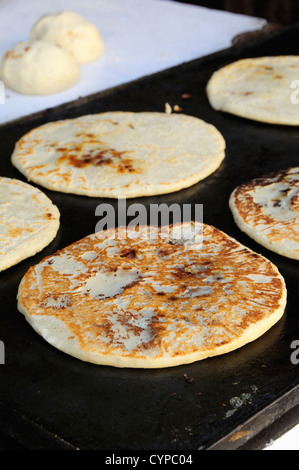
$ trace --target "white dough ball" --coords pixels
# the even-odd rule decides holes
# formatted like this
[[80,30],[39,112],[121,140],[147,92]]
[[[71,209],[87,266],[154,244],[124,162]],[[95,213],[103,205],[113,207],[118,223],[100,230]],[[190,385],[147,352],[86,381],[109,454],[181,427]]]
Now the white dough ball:
[[79,64],[85,63],[95,60],[103,54],[105,49],[105,45],[101,33],[95,25],[76,13],[69,11],[62,11],[47,14],[41,17],[32,28],[30,36],[31,39],[40,39],[54,42],[67,50],[72,54]]
[[0,72],[1,78],[6,85],[16,91],[25,94],[40,95],[56,93],[64,90],[74,85],[80,79],[80,67],[71,54],[66,50],[51,42],[38,40],[36,41],[23,41],[18,43],[3,56]]

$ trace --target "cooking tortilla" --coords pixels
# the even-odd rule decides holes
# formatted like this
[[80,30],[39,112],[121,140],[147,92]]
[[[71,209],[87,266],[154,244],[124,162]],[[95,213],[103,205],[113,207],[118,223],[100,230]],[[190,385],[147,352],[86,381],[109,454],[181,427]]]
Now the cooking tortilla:
[[34,129],[21,138],[16,144],[12,157],[12,164],[31,181],[51,190],[95,197],[128,198],[169,193],[188,187],[207,177],[219,167],[225,156],[225,142],[223,136],[214,126],[194,117],[180,114],[172,114],[153,112],[119,112],[115,111],[91,115],[49,123]]
[[29,269],[20,283],[18,294],[18,308],[36,332],[57,349],[80,360],[102,365],[136,368],[164,368],[189,363],[232,351],[260,337],[280,319],[284,312],[286,301],[286,289],[283,277],[271,262],[250,250],[215,227],[196,222],[158,228],[151,226],[111,228],[94,233],[47,257],[43,261]]
[[241,185],[234,190],[230,197],[229,204],[235,221],[239,228],[258,243],[270,250],[288,258],[299,259],[299,166],[278,171],[262,177],[254,179]]
[[233,114],[244,118],[271,124],[290,125],[299,125],[298,89],[299,85],[299,56],[291,55],[289,56],[279,56],[242,59],[225,66],[213,73],[207,85],[207,93],[211,106],[216,110]]
[[44,193],[38,189],[28,184],[18,180],[4,177],[0,177],[0,272],[37,253],[47,246],[55,237],[59,228],[60,222],[60,214],[58,209]]

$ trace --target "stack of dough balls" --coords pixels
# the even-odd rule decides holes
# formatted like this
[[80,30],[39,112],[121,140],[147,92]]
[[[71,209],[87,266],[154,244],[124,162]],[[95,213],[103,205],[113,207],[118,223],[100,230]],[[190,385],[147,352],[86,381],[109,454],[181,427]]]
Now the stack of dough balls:
[[4,55],[0,70],[1,78],[8,87],[22,94],[43,95],[60,92],[73,86],[79,81],[81,73],[80,65],[97,59],[104,53],[105,45],[101,34],[95,25],[76,13],[69,11],[62,11],[47,14],[40,18],[32,28],[29,39],[18,43]]

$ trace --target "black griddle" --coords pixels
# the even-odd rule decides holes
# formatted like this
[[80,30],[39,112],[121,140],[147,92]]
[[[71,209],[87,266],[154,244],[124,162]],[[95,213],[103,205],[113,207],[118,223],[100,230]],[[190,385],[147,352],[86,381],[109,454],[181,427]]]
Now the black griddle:
[[[249,44],[237,46],[94,95],[14,121],[0,127],[1,150],[0,175],[26,180],[9,162],[16,141],[30,129],[49,121],[112,110],[147,111],[164,111],[165,103],[180,106],[185,114],[196,116],[213,124],[221,131],[227,142],[226,159],[215,173],[192,187],[167,195],[127,200],[127,204],[141,202],[148,207],[150,203],[180,203],[203,204],[204,222],[217,227],[275,263],[287,282],[288,302],[284,317],[261,338],[234,352],[188,365],[158,370],[120,369],[84,363],[53,348],[36,333],[17,310],[16,295],[19,282],[29,267],[45,257],[94,231],[96,223],[95,208],[102,202],[114,203],[117,213],[117,201],[63,194],[42,189],[61,210],[61,227],[55,240],[40,253],[1,273],[0,280],[1,330],[0,339],[5,345],[5,364],[0,366],[0,431],[26,449],[67,449],[119,451],[152,450],[241,449],[258,436],[261,431],[299,406],[299,366],[291,361],[291,343],[299,338],[299,314],[298,310],[299,264],[263,248],[240,231],[234,223],[228,205],[229,195],[236,185],[268,172],[299,164],[299,127],[269,125],[247,120],[213,110],[208,103],[204,87],[214,70],[242,57],[299,53],[299,26],[295,25]],[[181,97],[189,93],[189,100]]]

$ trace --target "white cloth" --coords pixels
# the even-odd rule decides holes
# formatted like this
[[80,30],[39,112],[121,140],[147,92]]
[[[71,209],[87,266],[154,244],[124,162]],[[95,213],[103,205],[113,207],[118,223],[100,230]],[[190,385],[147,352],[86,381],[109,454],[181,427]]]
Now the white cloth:
[[242,32],[259,29],[265,24],[265,20],[205,8],[173,1],[150,0],[71,0],[0,0],[0,57],[17,42],[29,38],[31,27],[42,15],[52,11],[67,10],[74,11],[96,24],[103,36],[106,46],[106,53],[98,60],[81,66],[81,80],[73,87],[58,94],[46,96],[28,96],[19,94],[6,87],[4,104],[0,104],[0,124],[10,121],[29,114],[86,96],[196,58],[230,47],[232,38]]

